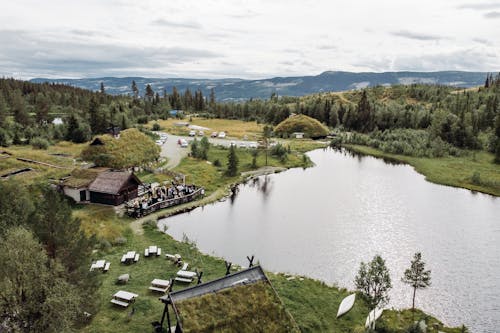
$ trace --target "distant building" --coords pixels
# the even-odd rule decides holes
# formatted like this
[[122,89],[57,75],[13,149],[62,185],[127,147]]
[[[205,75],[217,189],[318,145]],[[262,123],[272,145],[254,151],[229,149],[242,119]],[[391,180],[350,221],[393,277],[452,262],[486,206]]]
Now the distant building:
[[304,137],[304,133],[302,132],[294,132],[293,134],[292,132],[292,137],[296,138],[297,139],[303,139]]
[[[161,321],[156,323],[155,329],[159,332],[163,326],[165,319],[167,319],[167,325],[166,332],[177,333],[206,332],[301,332],[293,318],[285,308],[260,266],[256,266],[212,281],[178,291],[172,292],[159,298],[165,305]],[[171,327],[170,314],[176,317],[176,326]],[[171,314],[169,307],[173,310]]]
[[170,110],[169,113],[171,116],[175,117],[183,115],[183,111],[181,110]]
[[60,125],[64,124],[63,120],[61,119],[63,118],[57,117],[53,119],[52,124],[56,125]]

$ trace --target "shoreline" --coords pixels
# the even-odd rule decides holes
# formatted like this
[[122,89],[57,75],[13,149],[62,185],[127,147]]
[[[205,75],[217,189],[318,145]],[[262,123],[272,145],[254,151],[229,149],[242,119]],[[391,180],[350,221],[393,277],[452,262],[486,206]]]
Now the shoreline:
[[289,170],[291,168],[279,167],[273,167],[267,166],[255,170],[242,172],[238,180],[229,183],[211,193],[203,198],[180,205],[169,208],[163,209],[143,217],[134,220],[130,223],[130,227],[135,234],[143,234],[142,225],[145,221],[152,220],[156,220],[156,224],[160,219],[164,219],[176,215],[189,212],[197,208],[218,202],[231,195],[231,193],[235,187],[245,183],[248,181],[261,176],[277,173]]
[[[409,156],[386,153],[378,149],[372,147],[360,145],[342,144],[341,146],[351,152],[367,156],[370,156],[397,163],[405,164],[410,166],[418,173],[424,176],[426,181],[434,184],[469,190],[472,194],[479,193],[491,196],[495,198],[500,197],[500,184],[496,187],[476,185],[466,182],[466,180],[455,177],[451,179],[444,179],[444,176],[434,170],[432,166],[425,165],[425,160],[435,161],[437,164],[438,158],[421,158]],[[471,172],[474,170],[468,170]]]

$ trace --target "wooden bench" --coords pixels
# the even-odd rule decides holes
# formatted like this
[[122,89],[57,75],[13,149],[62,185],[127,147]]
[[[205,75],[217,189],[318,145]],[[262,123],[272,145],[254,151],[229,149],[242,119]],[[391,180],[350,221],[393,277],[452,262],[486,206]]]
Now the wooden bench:
[[126,255],[122,256],[121,261],[121,263],[126,263],[126,256],[124,256]]
[[178,282],[185,283],[190,283],[194,280],[185,278],[178,277],[177,276],[174,280]]
[[166,293],[167,289],[168,291],[168,287],[166,288],[161,288],[153,286],[151,286],[147,289],[154,291],[165,293]]
[[137,253],[134,258],[134,262],[137,262],[139,259],[139,254]]
[[129,303],[115,299],[113,299],[112,298],[111,303],[122,306],[123,307],[128,307],[129,305]]
[[184,263],[184,264],[181,269],[182,271],[186,271],[188,267],[188,263]]
[[149,255],[149,249],[145,249],[144,254],[145,257],[148,257]]
[[157,251],[156,255],[159,256],[161,255],[161,248],[158,248]]
[[109,271],[110,266],[110,262],[106,262],[105,267],[104,265],[103,271],[104,273]]

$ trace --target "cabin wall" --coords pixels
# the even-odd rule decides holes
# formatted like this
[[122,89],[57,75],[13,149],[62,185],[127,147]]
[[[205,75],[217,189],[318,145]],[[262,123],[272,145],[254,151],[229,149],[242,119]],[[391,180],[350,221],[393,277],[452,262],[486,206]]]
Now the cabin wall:
[[63,193],[67,196],[71,197],[75,202],[81,202],[80,192],[83,191],[87,192],[86,193],[86,197],[85,201],[89,201],[90,200],[90,196],[89,191],[85,188],[76,189],[74,188],[68,187],[64,187],[63,189]]

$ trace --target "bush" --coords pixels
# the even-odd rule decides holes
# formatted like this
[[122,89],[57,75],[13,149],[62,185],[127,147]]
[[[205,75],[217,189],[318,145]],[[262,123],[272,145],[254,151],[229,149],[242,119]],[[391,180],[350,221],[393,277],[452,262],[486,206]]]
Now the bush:
[[221,167],[221,163],[219,159],[215,159],[217,160],[214,160],[213,165],[216,167]]
[[8,132],[2,128],[0,128],[0,146],[7,147],[11,145],[12,144],[12,140]]
[[45,150],[48,148],[49,144],[48,140],[44,138],[38,137],[31,139],[31,144],[33,148],[37,149],[41,149]]
[[156,122],[155,122],[152,127],[152,130],[155,131],[159,131],[161,130],[161,126]]

